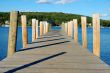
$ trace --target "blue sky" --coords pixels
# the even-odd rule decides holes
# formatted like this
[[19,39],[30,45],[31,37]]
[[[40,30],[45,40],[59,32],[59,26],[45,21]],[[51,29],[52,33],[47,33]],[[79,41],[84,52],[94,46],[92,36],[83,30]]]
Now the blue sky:
[[99,13],[101,14],[101,18],[105,19],[110,20],[110,0],[1,0],[0,3],[0,12],[5,12],[9,11],[8,12],[13,10],[22,11],[31,11],[46,12],[62,12],[66,13],[79,14],[88,16],[92,16],[93,13]]

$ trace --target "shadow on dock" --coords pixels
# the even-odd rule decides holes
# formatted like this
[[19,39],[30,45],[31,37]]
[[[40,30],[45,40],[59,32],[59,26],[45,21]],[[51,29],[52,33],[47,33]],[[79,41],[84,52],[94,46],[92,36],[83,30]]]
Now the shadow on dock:
[[71,41],[62,41],[64,42],[60,42],[49,44],[39,46],[27,48],[22,49],[16,52],[24,51],[29,50],[30,50],[38,48],[46,47],[56,45],[66,43],[70,42]]
[[65,54],[67,52],[62,52],[55,54],[45,58],[38,60],[28,64],[23,65],[19,67],[9,70],[3,73],[13,73],[20,70],[28,67],[42,62],[48,60],[52,58],[54,58],[61,55]]
[[47,36],[40,38],[37,39],[49,38],[58,37],[65,36],[63,35],[55,35],[53,36]]
[[58,40],[64,39],[66,38],[56,38],[58,39],[53,39],[49,40],[41,41],[29,43],[29,44],[38,43],[45,42]]

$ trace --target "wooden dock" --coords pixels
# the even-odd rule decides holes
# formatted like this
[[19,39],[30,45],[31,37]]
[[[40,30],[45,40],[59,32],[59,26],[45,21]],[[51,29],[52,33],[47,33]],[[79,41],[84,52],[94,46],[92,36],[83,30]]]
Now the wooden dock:
[[110,73],[110,67],[102,61],[101,62],[100,58],[94,55],[86,49],[79,45],[74,43],[72,39],[68,37],[60,31],[58,31],[54,30],[45,35],[41,38],[36,39],[35,41],[29,44],[28,43],[28,47],[21,50],[17,52],[12,56],[5,59],[0,62],[0,73]]

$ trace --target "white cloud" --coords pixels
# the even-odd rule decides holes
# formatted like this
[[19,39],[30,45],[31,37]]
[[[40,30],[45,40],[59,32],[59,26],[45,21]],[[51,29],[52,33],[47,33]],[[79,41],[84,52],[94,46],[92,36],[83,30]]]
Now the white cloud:
[[77,0],[37,0],[37,3],[42,4],[64,4],[71,3]]
[[54,3],[59,4],[64,4],[71,3],[77,0],[58,0]]
[[51,2],[48,0],[37,0],[37,3],[42,4],[49,4]]

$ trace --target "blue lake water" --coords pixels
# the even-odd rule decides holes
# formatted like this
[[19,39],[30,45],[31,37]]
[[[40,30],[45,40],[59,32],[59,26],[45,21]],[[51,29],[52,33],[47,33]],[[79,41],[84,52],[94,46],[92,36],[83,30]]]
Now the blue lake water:
[[[101,28],[101,59],[105,62],[110,65],[110,28]],[[0,60],[4,59],[6,56],[7,49],[8,45],[8,36],[9,28],[7,27],[0,27]],[[92,28],[87,28],[87,32],[88,42],[88,48],[90,52],[92,52],[93,44],[93,32]],[[21,27],[18,27],[18,31],[17,44],[17,50],[21,49],[22,47],[22,35],[21,30],[22,32]],[[31,33],[32,35],[32,31],[31,27],[28,27],[28,35],[29,33],[28,37],[29,43],[32,41],[31,39],[32,37]],[[79,43],[82,44],[81,41],[82,43],[82,38],[81,34],[82,34],[81,28],[80,27],[78,31],[79,33],[78,32],[79,37],[78,35],[79,41]],[[53,30],[59,30],[62,28],[58,27],[52,27]]]

